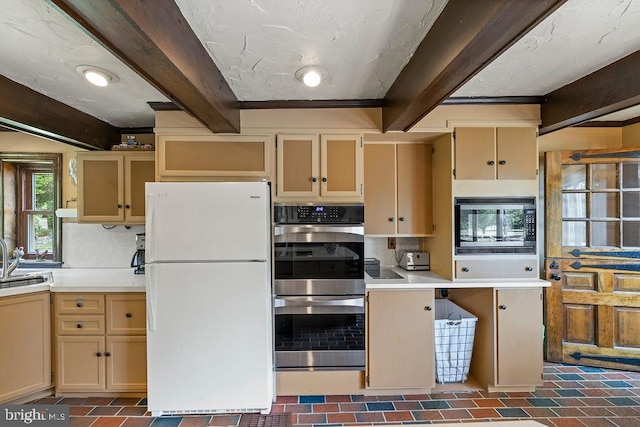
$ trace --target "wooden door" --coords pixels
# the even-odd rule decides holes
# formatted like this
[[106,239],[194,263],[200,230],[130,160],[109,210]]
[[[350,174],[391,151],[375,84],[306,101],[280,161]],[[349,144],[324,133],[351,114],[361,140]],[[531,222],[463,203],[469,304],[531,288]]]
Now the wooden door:
[[537,142],[537,131],[535,127],[506,127],[506,128],[496,128],[497,166],[497,179],[525,180],[535,180],[537,177],[538,155]]
[[363,147],[362,140],[359,135],[323,135],[321,138],[321,188],[320,192],[321,196],[352,197],[362,197],[362,191]]
[[78,222],[114,223],[124,221],[124,196],[123,175],[124,161],[122,155],[115,156],[109,155],[78,153]]
[[277,197],[317,197],[319,193],[319,142],[317,135],[278,135],[276,148],[277,166]]
[[434,333],[435,315],[433,290],[413,290],[411,291],[372,291],[368,293],[367,314],[367,364],[368,388],[430,388],[435,386],[435,366]]
[[145,182],[155,182],[155,162],[153,154],[145,154],[141,155],[125,155],[125,222],[132,224],[134,223],[145,224]]
[[542,329],[543,323],[542,288],[533,289],[496,289],[497,367],[496,385],[501,386],[511,386],[542,385],[543,361],[543,352]]
[[398,233],[408,235],[433,235],[433,225],[432,148],[431,144],[398,144],[397,149],[397,167]]
[[376,234],[381,235],[396,235],[396,146],[392,144],[367,144],[364,148],[364,174],[365,232],[368,235]]
[[546,178],[545,189],[546,219],[546,277],[553,285],[546,290],[546,358],[551,361],[634,370],[640,370],[640,252],[640,150],[633,148],[615,150],[560,151],[546,153]]
[[456,128],[454,134],[455,178],[458,180],[492,180],[496,179],[495,164],[496,157],[495,138],[495,128],[491,127],[483,127],[479,128]]

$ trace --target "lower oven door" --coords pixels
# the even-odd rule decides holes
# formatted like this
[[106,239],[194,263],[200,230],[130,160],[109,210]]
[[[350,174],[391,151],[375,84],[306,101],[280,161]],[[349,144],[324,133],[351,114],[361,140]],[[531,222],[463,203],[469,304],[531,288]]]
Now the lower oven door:
[[276,297],[274,302],[275,310],[275,361],[277,370],[296,369],[312,370],[333,369],[354,369],[363,370],[365,365],[365,339],[364,296],[310,296]]

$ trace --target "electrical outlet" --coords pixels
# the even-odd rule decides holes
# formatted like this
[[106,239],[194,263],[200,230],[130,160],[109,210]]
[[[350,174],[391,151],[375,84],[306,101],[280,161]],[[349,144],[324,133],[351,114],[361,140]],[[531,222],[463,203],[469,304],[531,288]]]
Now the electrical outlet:
[[395,249],[396,247],[396,238],[394,237],[388,237],[388,249]]

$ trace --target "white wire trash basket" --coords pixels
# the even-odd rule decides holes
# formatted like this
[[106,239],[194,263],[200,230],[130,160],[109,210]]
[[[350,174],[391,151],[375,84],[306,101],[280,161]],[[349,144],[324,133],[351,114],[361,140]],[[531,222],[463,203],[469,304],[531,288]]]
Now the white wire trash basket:
[[435,348],[436,370],[436,381],[440,383],[465,382],[468,376],[472,353],[477,318],[448,299],[435,299]]

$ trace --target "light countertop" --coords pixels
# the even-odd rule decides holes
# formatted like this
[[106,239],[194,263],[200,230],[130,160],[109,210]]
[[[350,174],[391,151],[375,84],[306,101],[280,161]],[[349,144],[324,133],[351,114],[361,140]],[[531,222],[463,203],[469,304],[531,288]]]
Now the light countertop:
[[512,288],[535,287],[543,287],[550,286],[549,282],[539,279],[482,279],[448,280],[430,271],[407,271],[399,267],[380,267],[390,269],[403,277],[396,279],[380,279],[372,278],[369,274],[365,273],[366,289],[419,289],[442,288],[467,288],[476,287],[480,288],[489,287]]

